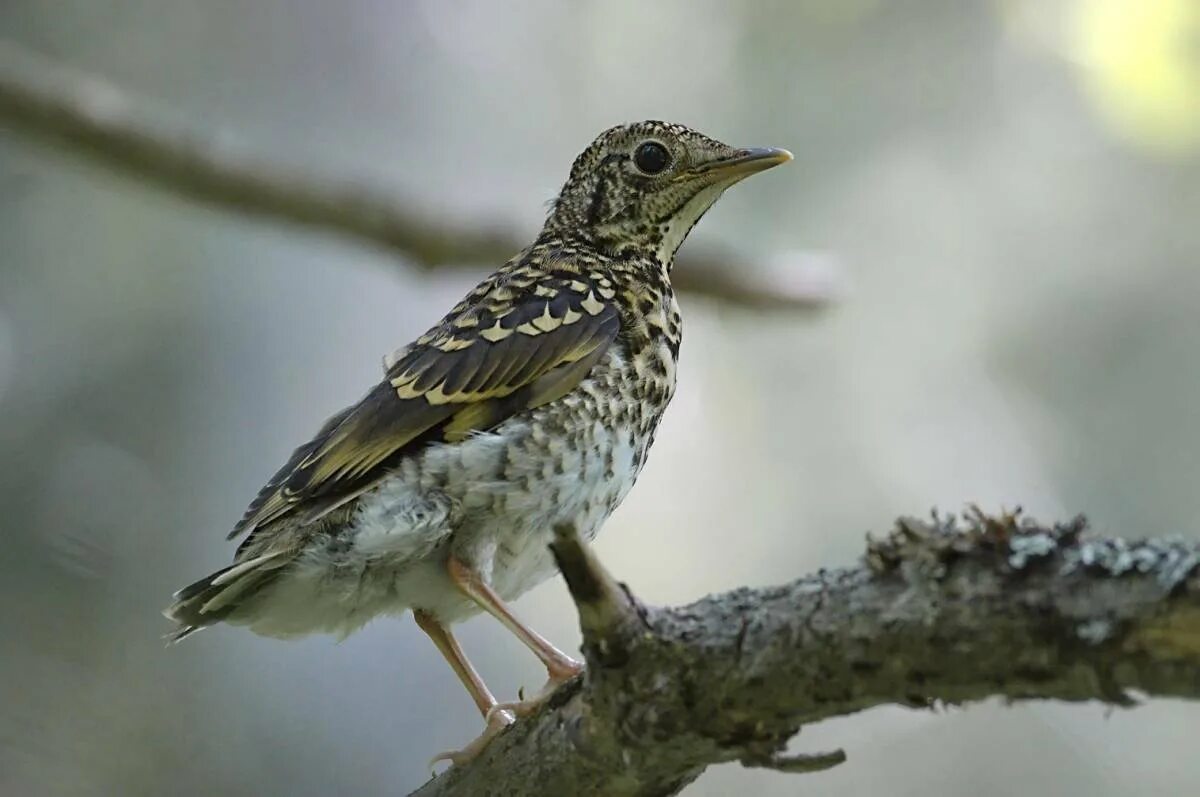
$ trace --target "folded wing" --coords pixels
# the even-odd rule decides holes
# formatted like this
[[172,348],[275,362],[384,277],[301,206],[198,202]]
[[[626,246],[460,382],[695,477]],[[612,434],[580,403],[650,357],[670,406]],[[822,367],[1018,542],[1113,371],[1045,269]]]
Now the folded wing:
[[357,403],[331,418],[311,441],[298,449],[255,499],[229,537],[236,537],[293,513],[307,522],[318,518],[376,484],[397,461],[428,442],[457,442],[475,431],[489,429],[515,414],[550,402],[573,390],[614,342],[620,329],[620,313],[586,281],[576,278],[533,284],[518,292],[501,283],[452,314],[394,358],[384,380]]

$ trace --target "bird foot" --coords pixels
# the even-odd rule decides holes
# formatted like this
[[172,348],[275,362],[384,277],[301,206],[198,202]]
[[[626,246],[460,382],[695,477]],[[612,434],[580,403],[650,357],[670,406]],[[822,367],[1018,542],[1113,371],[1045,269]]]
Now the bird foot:
[[523,692],[519,693],[519,699],[515,701],[499,703],[489,711],[489,717],[496,712],[510,712],[517,717],[524,717],[534,714],[551,696],[562,684],[572,679],[584,671],[585,667],[582,663],[569,658],[549,671],[549,676],[547,681],[539,692],[530,698],[525,698]]
[[485,730],[467,745],[461,749],[440,752],[429,760],[429,768],[434,770],[434,765],[440,761],[449,761],[452,766],[459,766],[467,763],[476,758],[491,741],[496,736],[515,721],[513,713],[505,710],[500,706],[495,706],[487,713]]

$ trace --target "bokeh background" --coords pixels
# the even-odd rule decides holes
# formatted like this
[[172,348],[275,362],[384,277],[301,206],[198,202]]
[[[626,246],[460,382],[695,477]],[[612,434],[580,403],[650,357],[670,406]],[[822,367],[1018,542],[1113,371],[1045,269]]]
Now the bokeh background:
[[[797,162],[731,191],[691,239],[730,246],[744,269],[821,263],[841,297],[822,313],[760,313],[687,296],[679,390],[640,483],[597,543],[605,562],[649,602],[673,604],[743,584],[764,585],[856,560],[868,530],[883,531],[894,516],[978,502],[989,510],[1018,505],[1049,520],[1085,511],[1103,533],[1196,536],[1200,428],[1200,4],[1190,0],[1114,0],[471,3],[293,0],[3,0],[0,36],[111,80],[201,130],[223,131],[279,163],[359,179],[460,223],[502,222],[532,238],[573,157],[601,128],[642,117],[683,121],[731,143],[790,147]],[[378,377],[380,356],[419,333],[475,281],[470,271],[423,275],[395,257],[347,241],[198,208],[38,148],[0,128],[0,787],[4,795],[395,795],[423,782],[430,753],[463,743],[478,730],[478,716],[448,669],[411,621],[378,621],[340,645],[323,637],[287,644],[220,627],[165,650],[160,609],[173,589],[225,563],[233,549],[221,539],[264,479],[328,414],[355,399]],[[794,749],[848,748],[850,764],[804,777],[715,766],[688,795],[1184,794],[1200,780],[1197,707],[1155,700],[1132,712],[1087,705],[981,705],[934,714],[888,708],[806,729]],[[502,697],[541,683],[537,663],[492,622],[478,618],[460,628],[465,647]],[[570,650],[579,642],[570,600],[557,580],[519,601],[521,615]]]

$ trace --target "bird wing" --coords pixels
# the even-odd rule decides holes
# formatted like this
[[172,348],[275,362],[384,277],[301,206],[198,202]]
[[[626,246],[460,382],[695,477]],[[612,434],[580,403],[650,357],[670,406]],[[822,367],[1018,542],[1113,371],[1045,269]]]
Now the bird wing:
[[261,491],[230,535],[231,539],[292,513],[309,523],[378,483],[401,457],[430,442],[458,442],[473,432],[491,428],[514,414],[556,400],[576,387],[618,336],[621,324],[618,309],[582,277],[551,282],[525,283],[516,288],[500,280],[473,294],[426,334],[391,359],[385,379],[356,404],[331,417],[312,440],[296,450],[286,464]]

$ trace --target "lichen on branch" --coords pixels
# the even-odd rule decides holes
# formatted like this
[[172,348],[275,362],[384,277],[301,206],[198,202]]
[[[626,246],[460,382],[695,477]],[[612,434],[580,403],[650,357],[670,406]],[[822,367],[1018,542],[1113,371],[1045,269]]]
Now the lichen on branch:
[[780,587],[737,590],[676,608],[643,607],[567,529],[560,529],[553,547],[581,613],[587,673],[555,694],[542,711],[507,730],[476,760],[432,780],[415,795],[483,794],[671,795],[698,777],[709,764],[730,761],[794,772],[816,772],[845,761],[843,752],[782,754],[790,739],[806,724],[888,703],[921,708],[1001,697],[1008,699],[1094,700],[1120,706],[1136,705],[1130,694],[1200,698],[1200,547],[1186,542],[1090,537],[1081,518],[1049,527],[1015,513],[993,517],[974,510],[962,518],[901,519],[884,538],[871,540],[858,567],[822,571]]

